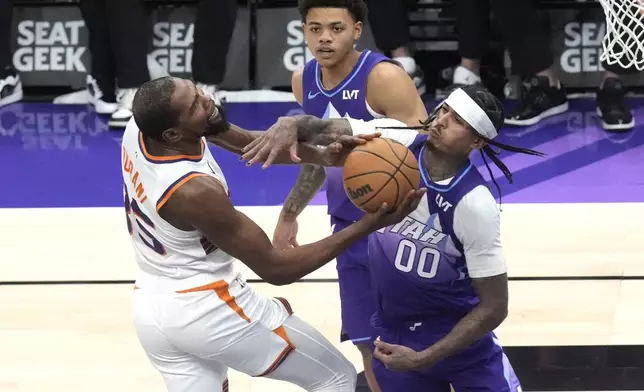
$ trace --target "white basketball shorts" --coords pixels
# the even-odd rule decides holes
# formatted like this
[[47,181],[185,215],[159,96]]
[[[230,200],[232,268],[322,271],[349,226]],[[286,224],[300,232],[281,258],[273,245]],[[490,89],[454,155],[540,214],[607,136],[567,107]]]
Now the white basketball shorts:
[[203,286],[177,292],[146,287],[140,287],[134,291],[133,306],[133,318],[138,337],[150,361],[163,377],[169,392],[225,392],[227,388],[227,369],[231,368],[252,376],[266,377],[291,382],[309,391],[355,391],[356,373],[355,368],[333,345],[311,326],[294,316],[288,302],[284,299],[262,297],[257,293],[240,277],[229,283],[222,280]]

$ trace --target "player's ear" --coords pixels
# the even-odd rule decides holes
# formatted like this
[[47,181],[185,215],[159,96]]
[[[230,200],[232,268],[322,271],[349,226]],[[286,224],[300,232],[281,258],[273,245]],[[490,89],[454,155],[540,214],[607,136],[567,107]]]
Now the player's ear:
[[475,149],[481,149],[484,147],[488,144],[486,140],[480,137],[476,137],[472,144],[472,148]]
[[355,22],[353,26],[353,32],[354,40],[358,40],[361,36],[362,35],[363,23],[359,21],[357,22]]

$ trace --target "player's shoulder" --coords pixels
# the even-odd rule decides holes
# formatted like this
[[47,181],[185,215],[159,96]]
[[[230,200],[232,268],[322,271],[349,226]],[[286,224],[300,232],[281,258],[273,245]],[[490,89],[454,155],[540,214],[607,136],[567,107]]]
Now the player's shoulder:
[[[176,208],[183,210],[202,205],[207,200],[209,204],[222,198],[228,199],[228,193],[221,182],[213,176],[202,172],[187,172],[174,182],[164,193],[172,196],[172,205]],[[162,196],[159,201],[164,200]],[[164,199],[171,199],[167,197]]]
[[300,84],[301,85],[303,77],[304,71],[304,66],[300,66],[293,71],[291,77],[291,81],[293,85],[296,82]]
[[127,123],[123,134],[124,139],[125,139],[129,136],[134,135],[138,137],[140,130],[134,119],[133,115]]
[[474,219],[497,220],[500,215],[500,211],[497,202],[489,188],[485,184],[476,186],[464,195],[458,203],[455,209],[455,213],[466,217],[466,219]]
[[374,66],[369,75],[368,82],[373,84],[374,83],[378,85],[383,85],[395,83],[405,78],[409,78],[409,76],[405,70],[396,62],[392,60],[381,61]]
[[292,91],[298,103],[302,104],[303,92],[303,79],[304,67],[302,66],[293,71],[291,78],[291,85]]

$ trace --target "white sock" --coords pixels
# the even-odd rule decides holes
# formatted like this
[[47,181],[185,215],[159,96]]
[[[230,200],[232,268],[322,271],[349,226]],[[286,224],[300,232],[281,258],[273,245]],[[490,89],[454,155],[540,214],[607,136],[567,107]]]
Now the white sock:
[[395,57],[392,59],[400,63],[405,71],[409,74],[411,74],[416,71],[417,66],[413,57],[407,56],[403,56],[399,57]]
[[463,85],[470,85],[481,82],[481,77],[470,70],[460,65],[455,68],[453,76],[453,83]]

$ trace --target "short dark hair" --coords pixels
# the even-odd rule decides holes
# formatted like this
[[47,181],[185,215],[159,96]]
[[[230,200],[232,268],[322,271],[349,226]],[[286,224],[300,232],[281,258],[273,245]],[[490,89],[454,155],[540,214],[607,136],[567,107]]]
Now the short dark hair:
[[[311,8],[343,8],[347,10],[355,21],[365,23],[368,12],[367,4],[362,0],[299,0],[298,4],[298,8],[303,22],[306,22],[306,16]],[[400,0],[393,0],[396,1]]]
[[172,107],[172,96],[175,90],[175,83],[173,77],[167,76],[146,82],[139,88],[134,97],[133,102],[133,116],[138,128],[143,135],[155,139],[160,139],[164,131],[175,126],[177,122],[178,116],[177,110]]

